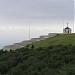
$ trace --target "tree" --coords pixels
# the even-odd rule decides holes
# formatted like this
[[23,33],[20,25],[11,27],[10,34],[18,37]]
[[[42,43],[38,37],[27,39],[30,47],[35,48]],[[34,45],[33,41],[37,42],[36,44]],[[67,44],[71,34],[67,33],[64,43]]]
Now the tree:
[[34,45],[33,46],[32,44],[31,49],[34,49]]

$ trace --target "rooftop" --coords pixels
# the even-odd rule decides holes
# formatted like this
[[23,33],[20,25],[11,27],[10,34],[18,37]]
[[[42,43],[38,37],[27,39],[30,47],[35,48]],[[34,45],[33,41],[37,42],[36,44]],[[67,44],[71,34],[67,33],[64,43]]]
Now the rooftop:
[[67,29],[71,29],[68,27],[64,28]]

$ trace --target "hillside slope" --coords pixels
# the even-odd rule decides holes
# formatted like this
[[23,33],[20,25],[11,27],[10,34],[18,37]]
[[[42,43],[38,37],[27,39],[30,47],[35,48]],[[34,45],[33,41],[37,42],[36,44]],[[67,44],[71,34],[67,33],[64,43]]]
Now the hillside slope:
[[[71,34],[69,35],[57,35],[56,37],[50,38],[47,39],[42,41],[36,42],[35,41],[33,49],[31,46],[31,48],[29,47],[30,48],[27,47],[15,50],[16,51],[10,50],[12,51],[4,51],[0,50],[0,75],[75,75],[75,41],[74,43],[75,39],[74,41],[75,37],[75,34]],[[40,48],[37,48],[38,47]]]
[[66,45],[70,44],[75,45],[75,34],[59,34],[59,35],[52,37],[49,38],[45,40],[36,42],[32,44],[36,47],[34,48],[42,47],[46,47],[54,45],[58,45],[61,44]]

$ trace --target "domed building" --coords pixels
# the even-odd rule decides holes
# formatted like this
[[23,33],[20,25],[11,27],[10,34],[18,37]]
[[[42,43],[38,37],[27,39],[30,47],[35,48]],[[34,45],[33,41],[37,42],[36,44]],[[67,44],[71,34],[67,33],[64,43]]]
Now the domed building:
[[70,34],[71,32],[71,28],[68,27],[68,23],[67,22],[67,27],[63,29],[63,33],[66,34]]

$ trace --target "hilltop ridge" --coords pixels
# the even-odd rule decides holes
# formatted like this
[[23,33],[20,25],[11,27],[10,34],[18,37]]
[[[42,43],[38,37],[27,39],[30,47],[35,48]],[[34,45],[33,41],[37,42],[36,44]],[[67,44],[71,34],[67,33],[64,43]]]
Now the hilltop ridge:
[[75,39],[75,34],[73,33],[69,34],[57,33],[49,33],[48,35],[44,35],[39,37],[40,38],[33,38],[30,40],[26,40],[19,43],[15,43],[12,45],[10,45],[4,46],[3,50],[6,50],[11,51],[9,50],[14,50],[27,46],[29,43],[30,47],[32,44],[35,45],[35,48],[42,47],[47,47],[53,45],[63,44],[64,45],[71,44],[75,44],[74,40],[75,41],[74,37]]
[[36,48],[41,47],[45,47],[59,45],[60,44],[65,45],[69,45],[70,44],[75,45],[75,33],[70,33],[72,34],[57,34],[56,36],[48,38],[44,40],[32,43],[35,47]]
[[3,47],[4,52],[6,49],[7,51],[14,50],[24,47],[29,44],[31,44],[38,41],[44,40],[50,37],[53,37],[57,35],[57,33],[50,33],[47,35],[43,35],[38,38],[32,38],[31,40],[27,40],[17,43],[12,44],[14,45],[8,45]]

